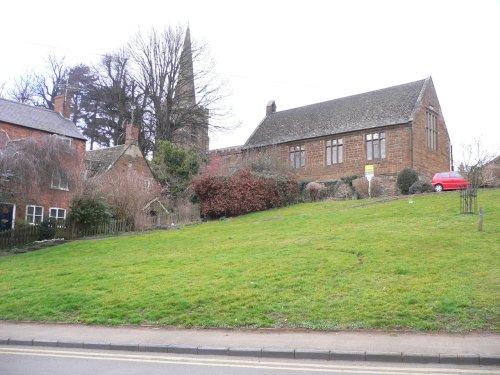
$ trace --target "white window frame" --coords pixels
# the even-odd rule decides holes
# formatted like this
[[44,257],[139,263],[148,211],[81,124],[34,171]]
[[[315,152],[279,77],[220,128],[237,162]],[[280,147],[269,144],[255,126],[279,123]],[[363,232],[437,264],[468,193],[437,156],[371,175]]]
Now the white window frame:
[[[44,208],[43,206],[31,205],[27,205],[26,208],[26,216],[25,214],[26,223],[31,225],[35,225],[40,224],[43,222],[44,214]],[[36,208],[41,208],[41,215],[36,215]],[[29,213],[29,209],[33,207],[33,213],[30,215]],[[28,216],[33,216],[32,217],[32,221],[28,220]],[[36,220],[37,217],[40,217],[40,221],[38,223]]]
[[[53,218],[55,219],[58,226],[63,225],[66,219],[67,214],[67,210],[63,208],[57,207],[50,207],[49,210],[49,218]],[[63,217],[59,217],[59,210],[65,211]],[[52,210],[56,210],[56,216],[52,216]],[[60,222],[60,220],[62,220],[62,224]]]
[[68,179],[60,178],[59,179],[58,183],[56,178],[55,180],[54,173],[52,176],[51,184],[51,188],[54,189],[58,190],[69,191],[69,183]]

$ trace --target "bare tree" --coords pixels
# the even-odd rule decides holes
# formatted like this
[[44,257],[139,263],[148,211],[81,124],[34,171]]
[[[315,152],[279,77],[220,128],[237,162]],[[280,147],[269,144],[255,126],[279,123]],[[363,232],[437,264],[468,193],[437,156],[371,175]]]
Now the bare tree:
[[189,31],[179,27],[174,29],[170,27],[160,32],[154,29],[145,36],[139,33],[129,46],[133,58],[137,66],[136,76],[138,84],[148,102],[151,117],[144,123],[155,144],[160,140],[175,141],[175,133],[181,130],[185,130],[189,127],[194,128],[207,126],[207,109],[213,117],[220,112],[216,105],[222,98],[222,84],[213,77],[213,65],[208,63],[206,47],[202,45],[191,44]]
[[14,80],[13,86],[8,92],[8,94],[11,99],[24,104],[36,104],[36,98],[35,78],[32,74],[28,73],[22,76],[21,76]]
[[494,159],[494,155],[487,152],[482,141],[479,139],[474,139],[471,144],[462,145],[462,159],[459,165],[459,171],[467,177],[471,184],[471,187],[476,188],[493,185],[495,182],[495,177],[491,170],[485,167]]
[[144,177],[132,172],[124,173],[100,174],[87,180],[85,190],[88,194],[97,196],[104,199],[111,208],[113,212],[113,216],[118,219],[135,219],[143,215],[142,209],[146,206],[146,204],[160,194],[159,186],[155,184],[144,186]]
[[27,73],[14,81],[14,85],[8,94],[12,99],[22,103],[29,104],[50,109],[54,109],[54,99],[57,95],[63,84],[67,83],[69,70],[64,58],[58,58],[53,55],[49,54],[46,61],[47,65],[45,71],[33,73]]

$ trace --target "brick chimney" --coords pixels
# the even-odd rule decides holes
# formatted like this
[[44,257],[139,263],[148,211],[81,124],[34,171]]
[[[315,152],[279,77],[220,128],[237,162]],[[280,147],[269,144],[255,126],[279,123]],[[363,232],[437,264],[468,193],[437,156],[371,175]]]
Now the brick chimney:
[[139,144],[139,128],[131,124],[127,124],[125,128],[125,144],[128,145],[132,144],[137,145]]
[[266,116],[268,116],[276,112],[276,104],[274,100],[270,100],[267,104],[266,109]]
[[54,111],[55,111],[61,114],[64,118],[68,119],[70,118],[71,110],[71,97],[68,95],[62,94],[58,94],[54,99]]

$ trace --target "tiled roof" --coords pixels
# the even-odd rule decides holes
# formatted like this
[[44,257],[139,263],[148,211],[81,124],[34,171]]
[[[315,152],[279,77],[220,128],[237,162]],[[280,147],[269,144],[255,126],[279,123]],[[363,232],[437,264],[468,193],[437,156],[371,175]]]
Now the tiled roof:
[[80,132],[74,123],[64,117],[60,114],[54,111],[42,108],[24,104],[0,98],[0,121],[18,125],[51,133],[78,139],[87,140]]
[[243,147],[243,149],[265,146],[304,139],[372,128],[383,126],[407,123],[412,120],[413,112],[427,81],[431,80],[430,77],[423,80],[324,102],[273,113],[265,117]]
[[88,151],[86,153],[86,163],[87,167],[88,177],[91,177],[97,174],[107,171],[116,161],[123,153],[128,146],[127,144],[121,145],[94,150]]

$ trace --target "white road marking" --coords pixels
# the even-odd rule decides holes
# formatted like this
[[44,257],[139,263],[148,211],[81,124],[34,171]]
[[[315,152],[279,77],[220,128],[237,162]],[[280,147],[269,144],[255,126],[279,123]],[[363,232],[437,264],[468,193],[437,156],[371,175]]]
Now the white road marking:
[[309,372],[347,372],[363,374],[379,374],[406,375],[437,374],[441,375],[452,374],[495,374],[500,375],[500,371],[492,370],[477,370],[442,368],[375,367],[362,366],[330,365],[309,364],[300,362],[296,363],[276,362],[274,361],[262,362],[239,360],[182,357],[177,357],[165,355],[161,355],[151,356],[146,353],[139,355],[112,353],[114,354],[76,351],[14,348],[0,348],[0,354],[11,355],[53,357],[79,359],[87,359],[117,361],[123,361],[145,363],[157,363],[187,365],[242,368],[263,369]]

